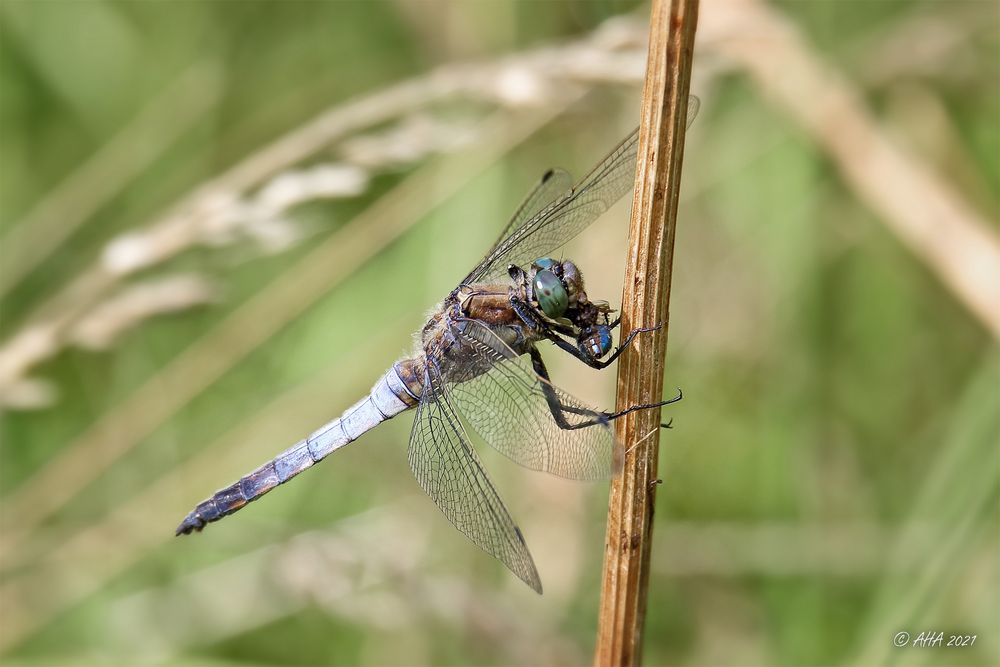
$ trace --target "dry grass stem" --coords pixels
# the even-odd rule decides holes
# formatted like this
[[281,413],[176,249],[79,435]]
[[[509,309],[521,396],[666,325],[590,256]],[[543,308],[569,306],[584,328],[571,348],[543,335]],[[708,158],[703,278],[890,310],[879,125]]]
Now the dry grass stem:
[[[128,654],[167,660],[182,650],[226,640],[312,607],[340,619],[395,633],[427,621],[449,625],[463,623],[475,641],[504,656],[512,664],[529,664],[537,660],[547,664],[573,664],[583,658],[573,644],[559,637],[553,624],[537,614],[512,615],[508,602],[500,593],[475,586],[456,576],[435,574],[420,568],[426,561],[431,534],[415,525],[418,519],[404,501],[338,521],[327,529],[304,532],[279,545],[269,545],[182,576],[165,586],[145,589],[116,601],[108,611],[108,637]],[[184,619],[166,630],[158,620],[166,616]],[[270,601],[265,605],[255,603],[264,596]]]
[[[277,239],[278,250],[289,242],[288,229],[277,225],[275,215],[262,215],[259,197],[254,191],[284,177],[283,173],[334,145],[380,125],[425,112],[437,104],[469,99],[508,110],[558,108],[586,88],[606,84],[634,84],[641,76],[641,43],[633,21],[611,20],[585,38],[559,46],[526,51],[489,62],[447,66],[364,97],[337,106],[254,153],[219,176],[199,186],[155,221],[109,242],[98,260],[28,316],[27,321],[0,348],[0,406],[13,386],[24,386],[31,370],[66,347],[68,331],[111,291],[134,274],[160,265],[197,246],[225,244],[241,234],[265,241]],[[418,158],[464,145],[461,131],[442,140],[446,133],[429,131],[430,125],[411,122],[395,134],[416,138],[400,143]],[[371,170],[374,159],[385,160],[378,167],[395,168],[403,157],[399,152],[376,154],[374,141],[347,143],[346,153],[361,159],[349,181],[366,180],[359,170]],[[336,196],[358,195],[361,189],[348,187]],[[95,207],[82,207],[83,214],[90,214]],[[19,405],[16,395],[6,407]],[[301,197],[282,208],[306,201]],[[334,195],[320,190],[314,197]],[[19,244],[17,252],[31,254]]]
[[[191,508],[192,499],[180,490],[202,488],[201,493],[220,485],[220,480],[239,475],[276,452],[282,446],[270,438],[280,439],[278,425],[301,419],[303,423],[319,423],[329,417],[330,402],[345,403],[357,397],[348,394],[349,388],[369,382],[368,371],[395,336],[404,335],[402,320],[383,329],[386,333],[364,339],[346,359],[338,359],[309,380],[272,399],[270,403],[199,450],[197,454],[148,483],[139,495],[121,501],[107,517],[64,539],[41,539],[19,546],[18,552],[5,551],[4,568],[22,568],[30,563],[32,567],[17,577],[8,572],[0,589],[0,608],[8,610],[0,637],[0,652],[10,647],[72,605],[101,588],[154,549],[176,539],[170,527]],[[84,581],[75,580],[71,574],[84,567],[89,575]],[[41,588],[50,591],[44,597],[35,595]]]
[[[995,626],[995,590],[983,585],[984,580],[995,582],[1000,574],[996,559],[997,540],[995,530],[985,530],[980,519],[996,507],[996,490],[1000,481],[1000,448],[996,448],[996,436],[1000,431],[1000,414],[996,409],[996,388],[1000,379],[1000,357],[990,352],[973,374],[951,413],[944,446],[927,466],[927,476],[910,505],[909,514],[884,556],[890,576],[883,578],[853,663],[859,666],[890,663],[895,648],[884,641],[903,627],[931,627],[938,619],[928,613],[930,600],[950,597],[966,583],[975,587],[975,593],[992,599],[993,609],[985,614],[951,612],[957,624],[972,631],[982,628],[994,659],[1000,651],[1000,645],[990,636]],[[986,551],[986,577],[978,579],[975,563]],[[914,573],[904,567],[915,561],[920,567]],[[967,605],[976,595],[967,593],[964,597]],[[933,528],[928,546],[927,525]]]
[[151,165],[185,133],[193,127],[218,100],[221,91],[218,71],[213,67],[198,63],[187,70],[174,82],[149,102],[136,118],[43,198],[2,238],[3,260],[0,264],[0,298],[47,258],[83,224],[126,188],[131,180]]
[[[619,360],[617,409],[657,402],[662,393],[676,218],[694,40],[698,9],[697,0],[654,0],[651,13],[649,48],[642,105],[635,192],[633,201],[622,303],[622,330],[663,325],[659,332],[637,339]],[[617,438],[628,448],[622,473],[612,481],[607,525],[604,567],[594,663],[598,665],[631,665],[640,663],[650,556],[653,507],[655,499],[660,412],[647,410],[631,413],[615,422]]]
[[[107,350],[126,332],[136,328],[151,317],[178,312],[219,301],[218,290],[206,277],[188,273],[178,273],[128,284],[96,305],[66,330],[63,344],[93,351]],[[0,405],[10,408],[35,409],[46,407],[54,402],[58,394],[57,388],[46,380],[14,376],[4,387]],[[18,345],[9,349],[0,360],[0,366],[12,360],[47,355],[56,347],[54,338],[36,330],[30,330],[28,335],[15,339]]]
[[851,188],[877,213],[899,239],[938,276],[941,281],[988,330],[1000,341],[1000,240],[988,221],[976,212],[943,178],[881,129],[861,101],[861,93],[812,50],[795,26],[779,13],[756,0],[737,0],[713,5],[705,15],[702,35],[712,42],[712,49],[749,73],[762,91],[784,109],[832,159]]
[[[220,325],[193,344],[61,451],[59,455],[7,497],[5,514],[18,517],[17,525],[5,531],[0,556],[6,557],[37,524],[60,508],[133,447],[250,352],[423,217],[432,208],[464,186],[473,177],[558,114],[562,106],[531,114],[531,118],[510,129],[497,116],[483,135],[491,137],[490,142],[462,160],[449,160],[444,172],[436,163],[422,168],[317,247],[281,277],[230,314]],[[377,225],[378,234],[365,231]]]
[[82,348],[92,350],[107,350],[126,332],[138,326],[144,321],[154,316],[186,310],[192,307],[217,302],[219,295],[217,288],[204,277],[196,274],[173,274],[128,285],[110,298],[99,304],[75,325],[69,336],[73,343]]

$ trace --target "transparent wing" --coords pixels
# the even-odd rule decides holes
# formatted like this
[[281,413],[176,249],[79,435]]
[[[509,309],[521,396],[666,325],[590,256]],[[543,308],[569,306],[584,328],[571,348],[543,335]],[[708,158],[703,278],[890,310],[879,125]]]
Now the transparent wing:
[[436,370],[429,363],[428,374],[411,435],[409,447],[409,463],[418,483],[453,524],[482,549],[499,560],[537,592],[542,592],[540,579],[521,532],[514,522],[474,450],[450,402],[444,384]]
[[519,206],[502,232],[488,255],[512,233],[526,222],[557,200],[567,195],[572,188],[572,178],[568,172],[558,168],[554,168],[547,171]]
[[[511,222],[508,226],[509,235],[495,245],[483,260],[462,282],[467,284],[506,278],[508,265],[515,264],[525,268],[534,260],[548,255],[581,232],[632,188],[635,174],[638,134],[638,127],[595,168],[564,196],[555,200],[514,230]],[[701,104],[697,98],[691,95],[688,102],[688,126],[693,121]]]
[[499,451],[521,465],[570,479],[593,480],[609,478],[621,464],[620,450],[608,424],[597,424],[575,429],[562,428],[554,419],[549,401],[559,401],[563,418],[571,426],[581,425],[599,417],[600,413],[555,387],[535,373],[528,358],[518,355],[484,324],[474,320],[461,322],[461,331],[455,333],[460,345],[451,349],[466,358],[448,364],[448,393],[454,406],[480,436]]
[[508,264],[514,264],[525,267],[537,258],[545,256],[574,237],[621,197],[631,186],[635,171],[637,131],[634,131],[593,171],[568,193],[528,220],[495,246],[493,250],[462,283],[489,282],[506,277]]

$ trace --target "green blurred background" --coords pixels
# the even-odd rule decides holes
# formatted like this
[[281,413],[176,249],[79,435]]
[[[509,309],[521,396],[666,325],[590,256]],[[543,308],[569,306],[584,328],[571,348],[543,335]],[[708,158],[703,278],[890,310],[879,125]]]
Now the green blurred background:
[[[540,598],[455,531],[414,483],[406,461],[408,414],[382,426],[322,465],[199,536],[175,540],[172,529],[195,503],[268,459],[356,401],[392,361],[407,351],[424,315],[474,265],[537,176],[554,164],[581,175],[637,123],[648,6],[617,2],[1,2],[0,7],[0,277],[0,395],[2,399],[0,644],[3,665],[586,664],[594,645],[608,484],[570,483],[518,468],[494,452],[481,452],[532,549],[547,593]],[[692,89],[703,101],[687,142],[670,320],[666,392],[682,386],[686,399],[666,411],[675,427],[663,435],[645,647],[650,665],[1000,665],[1000,525],[1000,362],[995,339],[920,255],[909,250],[812,133],[726,52],[727,37],[713,17],[759,5],[735,1],[704,3]],[[837,70],[880,129],[979,215],[994,242],[1000,205],[1000,10],[991,2],[830,2],[772,4],[768,15],[798,34],[800,49]],[[586,274],[591,297],[619,301],[628,207],[624,201],[566,249]],[[546,348],[554,381],[597,405],[614,404],[614,371],[597,373]],[[895,632],[977,635],[966,648],[893,648]],[[765,57],[773,42],[761,37],[753,52]],[[746,20],[744,36],[752,42],[760,25]]]

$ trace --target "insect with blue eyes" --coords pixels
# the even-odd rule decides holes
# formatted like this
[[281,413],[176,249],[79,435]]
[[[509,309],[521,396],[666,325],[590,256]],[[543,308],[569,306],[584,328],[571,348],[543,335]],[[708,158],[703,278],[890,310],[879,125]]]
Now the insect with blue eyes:
[[[550,169],[520,206],[491,250],[429,316],[415,353],[394,363],[362,400],[305,439],[195,507],[177,529],[177,535],[190,533],[233,513],[395,415],[416,408],[407,454],[417,481],[457,529],[541,594],[541,580],[523,537],[471,445],[467,426],[507,457],[526,467],[573,479],[596,480],[611,477],[621,464],[622,450],[610,427],[612,421],[632,411],[658,408],[681,398],[609,412],[592,409],[552,384],[536,344],[547,340],[594,369],[605,369],[644,329],[632,330],[613,351],[612,333],[620,323],[607,303],[589,299],[580,270],[573,262],[547,256],[578,234],[632,188],[639,131],[635,131],[574,187],[566,171]],[[693,120],[697,98],[690,98],[688,119]]]

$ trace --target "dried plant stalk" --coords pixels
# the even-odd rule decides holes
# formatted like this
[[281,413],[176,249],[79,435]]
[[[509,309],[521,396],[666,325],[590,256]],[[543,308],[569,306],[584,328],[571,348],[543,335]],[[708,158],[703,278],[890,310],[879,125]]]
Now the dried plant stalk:
[[[450,119],[446,143],[426,142],[416,147],[397,134],[390,152],[375,150],[379,141],[358,141],[358,135],[377,126],[423,113],[433,116],[436,106],[472,100],[515,116],[518,111],[559,108],[582,91],[599,85],[634,84],[642,74],[641,32],[628,20],[609,20],[583,38],[557,46],[546,46],[481,62],[445,64],[428,73],[335,106],[255,152],[221,174],[207,180],[155,219],[109,241],[95,261],[34,307],[8,339],[0,342],[0,408],[36,408],[54,400],[32,389],[39,383],[30,373],[72,343],[72,329],[123,284],[140,272],[160,267],[197,246],[229,245],[244,236],[271,243],[288,238],[289,225],[279,218],[290,207],[310,199],[360,195],[366,188],[363,182],[337,194],[299,189],[300,198],[279,197],[278,203],[270,195],[285,193],[290,181],[332,182],[362,181],[377,168],[418,161],[430,153],[453,150],[462,144],[462,130]],[[6,247],[16,248],[21,261],[14,267],[0,266],[0,294],[15,286],[12,281],[25,276],[116,191],[105,172],[122,160],[119,147],[102,151],[112,157],[100,157],[51,196],[16,227],[26,231],[2,239]],[[326,179],[301,165],[340,141],[351,159],[337,170],[350,169],[358,174]],[[35,243],[38,224],[45,239],[38,248],[21,248],[16,242]],[[113,145],[128,145],[136,131],[129,131]],[[50,230],[53,218],[63,227]],[[68,206],[78,213],[59,213]]]
[[1000,341],[1000,238],[993,224],[967,201],[937,168],[915,154],[882,126],[864,102],[862,91],[817,52],[794,23],[768,3],[757,0],[744,0],[713,4],[713,11],[705,16],[703,35],[713,46],[712,52],[746,71],[763,95],[788,115],[825,152],[855,195],[873,210],[897,238],[915,254],[968,311]]
[[[636,183],[630,225],[628,259],[622,299],[622,330],[663,325],[657,333],[641,337],[619,358],[617,409],[659,401],[662,393],[673,249],[690,76],[698,0],[654,0],[651,15],[649,51],[642,106]],[[639,662],[646,601],[660,421],[657,410],[636,411],[616,421],[616,434],[626,447],[623,472],[611,485],[595,665],[632,665]]]

